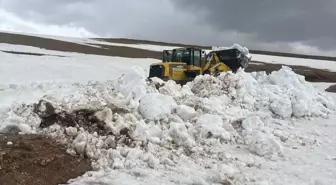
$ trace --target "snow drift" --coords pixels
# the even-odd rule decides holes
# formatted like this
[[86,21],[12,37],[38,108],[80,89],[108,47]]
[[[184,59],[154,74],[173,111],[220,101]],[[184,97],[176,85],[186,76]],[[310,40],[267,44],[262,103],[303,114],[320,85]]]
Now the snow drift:
[[247,73],[239,70],[236,74],[229,72],[222,73],[217,77],[207,75],[199,76],[193,81],[182,87],[171,81],[165,82],[155,79],[150,82],[146,80],[145,73],[139,69],[122,77],[116,81],[101,83],[97,82],[77,87],[77,91],[73,94],[61,97],[45,95],[39,103],[33,105],[17,104],[2,111],[0,117],[0,132],[40,133],[49,135],[68,145],[68,153],[72,155],[81,155],[91,158],[96,172],[88,173],[85,177],[74,180],[71,184],[89,183],[92,176],[100,177],[110,182],[121,182],[116,179],[105,179],[113,177],[101,177],[103,172],[113,174],[119,171],[119,175],[127,177],[131,183],[137,179],[138,184],[144,183],[149,179],[169,184],[213,184],[228,183],[243,184],[252,180],[242,174],[243,169],[258,165],[251,157],[234,160],[229,153],[224,152],[231,147],[238,146],[256,156],[273,161],[282,160],[286,155],[284,148],[284,142],[288,143],[295,142],[300,138],[295,134],[293,120],[314,118],[319,117],[326,118],[335,111],[335,101],[324,92],[316,89],[301,76],[296,74],[287,66],[268,75],[263,72]]

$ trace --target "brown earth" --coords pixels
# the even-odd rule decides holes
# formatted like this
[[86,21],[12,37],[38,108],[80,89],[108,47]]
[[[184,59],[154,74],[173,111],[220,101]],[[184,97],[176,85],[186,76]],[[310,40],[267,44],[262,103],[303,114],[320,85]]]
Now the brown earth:
[[[91,169],[90,160],[73,157],[67,154],[64,148],[51,139],[42,136],[32,135],[2,135],[0,137],[0,185],[56,185],[65,183],[70,179],[78,177]],[[12,145],[8,145],[8,142],[12,142]]]
[[77,52],[79,53],[90,54],[108,56],[115,56],[133,58],[154,58],[158,59],[161,57],[161,53],[153,51],[127,47],[117,46],[104,46],[104,48],[99,48],[86,45],[52,39],[23,35],[18,34],[2,33],[0,31],[0,43],[23,45],[37,47],[52,50],[70,52]]
[[1,50],[0,50],[1,52],[13,54],[23,55],[27,55],[40,56],[55,56],[60,57],[64,57],[66,56],[58,55],[44,54],[40,53],[24,52],[11,51]]
[[327,92],[334,92],[335,94],[336,90],[336,85],[332,85],[330,86],[326,89],[324,90]]
[[[318,69],[310,68],[305,66],[291,65],[292,70],[296,73],[305,76],[305,80],[307,81],[314,82],[336,82],[336,72],[327,71],[327,70]],[[264,71],[268,74],[274,71],[281,69],[282,65],[280,64],[269,64],[261,62],[257,62],[253,61],[256,63],[259,63],[263,65],[252,64],[248,64],[250,65],[244,70],[247,72],[260,71]]]
[[[114,43],[135,44],[148,44],[155,45],[168,46],[189,47],[199,47],[205,49],[210,49],[213,47],[209,46],[202,46],[190,44],[170,43],[158,41],[138,40],[134,39],[120,38],[96,38],[96,40],[97,40],[105,41]],[[310,59],[323,60],[327,60],[336,61],[336,57],[330,56],[325,56],[311,55],[292,53],[279,52],[271,51],[259,50],[249,49],[250,53],[255,54],[269,55],[276,56],[288,57],[299,58]]]

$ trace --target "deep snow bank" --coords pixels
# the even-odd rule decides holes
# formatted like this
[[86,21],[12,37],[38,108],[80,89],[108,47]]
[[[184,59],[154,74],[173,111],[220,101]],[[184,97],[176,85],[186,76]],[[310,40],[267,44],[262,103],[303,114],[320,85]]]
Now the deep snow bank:
[[167,178],[175,175],[189,173],[188,177],[177,175],[184,184],[193,183],[207,184],[228,182],[243,183],[251,180],[240,173],[243,169],[258,165],[251,158],[235,160],[228,154],[224,153],[223,147],[238,146],[255,155],[275,161],[280,160],[287,154],[283,151],[285,141],[287,146],[303,137],[294,132],[295,128],[294,120],[316,117],[326,118],[335,111],[335,101],[325,93],[315,88],[301,76],[296,74],[288,66],[281,69],[268,75],[262,72],[246,73],[240,70],[236,75],[230,72],[224,73],[217,77],[207,75],[198,77],[192,82],[182,87],[171,81],[165,82],[155,79],[151,82],[147,81],[143,71],[139,69],[122,77],[114,82],[98,83],[91,83],[85,86],[78,86],[77,91],[73,94],[62,97],[50,96],[46,95],[39,104],[32,105],[16,104],[9,108],[2,110],[0,117],[1,122],[0,131],[7,132],[42,133],[56,138],[69,146],[68,153],[75,155],[84,155],[92,159],[95,169],[114,169],[124,173],[123,169],[128,169],[127,175],[142,179],[150,178],[140,174],[156,169],[158,181],[160,176],[164,176],[164,181],[173,184],[180,182]]

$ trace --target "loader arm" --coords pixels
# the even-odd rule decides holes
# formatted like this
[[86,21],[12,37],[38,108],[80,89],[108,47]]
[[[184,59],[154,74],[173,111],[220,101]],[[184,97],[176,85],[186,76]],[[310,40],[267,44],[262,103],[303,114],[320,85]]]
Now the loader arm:
[[222,62],[220,60],[216,54],[217,53],[212,52],[207,56],[205,64],[202,69],[204,75],[205,74],[213,74],[218,72],[222,72],[231,70],[229,66],[226,65]]

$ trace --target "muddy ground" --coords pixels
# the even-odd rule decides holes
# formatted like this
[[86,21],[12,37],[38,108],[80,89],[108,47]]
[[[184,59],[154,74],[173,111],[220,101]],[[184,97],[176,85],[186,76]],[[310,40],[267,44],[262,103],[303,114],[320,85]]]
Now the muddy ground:
[[[0,135],[0,185],[54,185],[62,183],[66,183],[69,179],[74,178],[82,174],[91,169],[89,160],[70,156],[66,153],[64,148],[51,139],[40,136],[32,135]],[[127,47],[106,45],[95,45],[101,47],[93,47],[79,44],[56,40],[24,35],[4,33],[0,33],[0,43],[17,44],[38,47],[51,50],[76,52],[88,54],[134,58],[146,58],[161,59],[161,53],[159,52]],[[303,66],[290,66],[298,74],[304,75],[307,81],[316,82],[336,82],[336,72],[331,72],[326,70],[314,69]],[[147,44],[185,47],[193,45],[187,45],[140,40],[124,39],[99,39],[110,42],[134,44]],[[330,60],[336,61],[336,57],[310,56],[266,51],[250,50],[251,53],[262,54],[270,54],[278,56],[284,56],[315,59]],[[265,71],[268,73],[280,69],[282,65],[276,64],[269,64],[256,61],[252,61],[260,65],[250,64],[246,71]],[[14,51],[0,51],[12,54],[44,56],[47,54],[35,53],[30,53]],[[331,92],[336,92],[336,86],[332,86],[326,89]],[[201,47],[205,49],[210,49],[210,47]],[[58,56],[62,58],[67,56]]]
[[64,148],[51,139],[42,136],[34,135],[8,135],[0,134],[0,185],[55,185],[65,183],[70,179],[78,177],[91,169],[91,165],[89,160],[82,158],[72,157],[66,153]]

